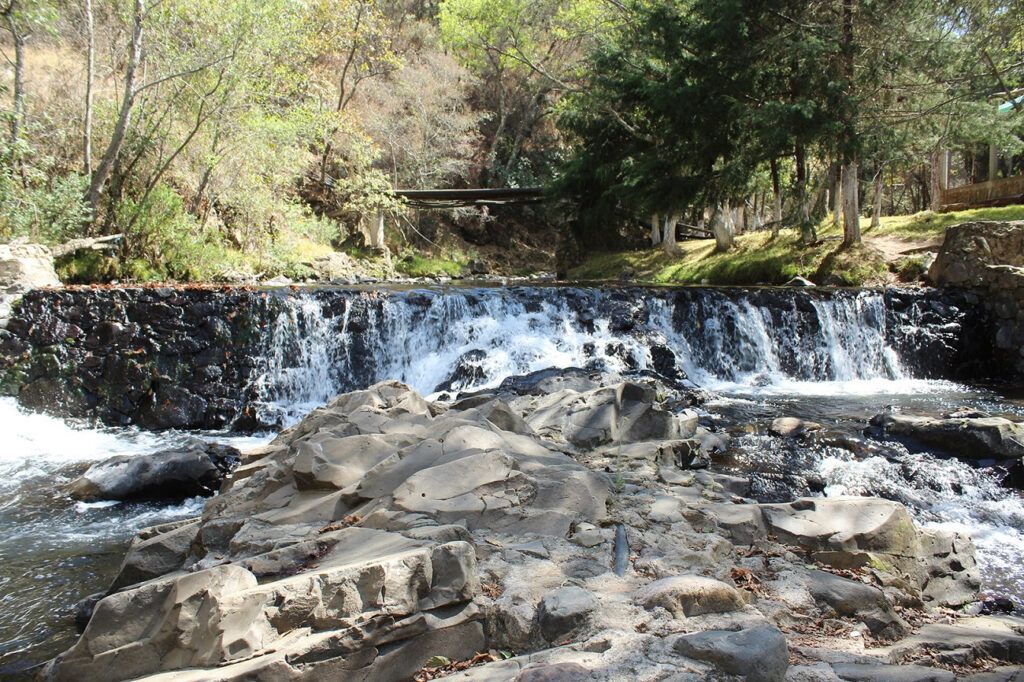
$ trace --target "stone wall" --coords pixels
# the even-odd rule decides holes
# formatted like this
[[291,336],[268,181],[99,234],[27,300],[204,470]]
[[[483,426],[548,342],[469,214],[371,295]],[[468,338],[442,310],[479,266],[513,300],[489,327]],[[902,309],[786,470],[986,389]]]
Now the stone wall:
[[980,298],[992,319],[993,331],[992,374],[1001,378],[1019,380],[1024,379],[1024,221],[1009,222],[982,222],[966,223],[949,228],[939,255],[929,271],[929,279],[938,286],[969,289],[982,294]]
[[247,426],[245,387],[261,354],[262,328],[268,318],[268,293],[241,289],[165,288],[101,289],[37,289],[24,295],[6,329],[0,331],[0,393],[17,396],[23,405],[68,416],[95,417],[108,424],[136,424],[148,428],[221,428],[232,425]]

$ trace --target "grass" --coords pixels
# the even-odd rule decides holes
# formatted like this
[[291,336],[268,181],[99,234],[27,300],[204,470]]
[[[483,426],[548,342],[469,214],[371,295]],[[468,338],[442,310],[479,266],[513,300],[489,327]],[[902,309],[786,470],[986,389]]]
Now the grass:
[[396,262],[395,266],[398,271],[410,277],[419,277],[442,276],[455,277],[463,274],[465,267],[465,260],[460,253],[449,257],[426,256],[418,253],[411,253]]
[[[865,243],[849,248],[840,248],[841,233],[827,219],[819,228],[819,240],[814,246],[800,246],[797,230],[783,230],[775,237],[766,231],[739,235],[733,249],[724,253],[715,252],[715,240],[690,240],[679,243],[680,255],[670,257],[660,249],[592,254],[583,264],[569,272],[577,280],[616,280],[629,273],[636,282],[657,284],[768,285],[782,284],[797,276],[805,277],[815,282],[851,286],[859,286],[883,283],[891,279],[888,258],[871,242],[878,237],[926,245],[940,239],[949,226],[965,222],[981,220],[1024,220],[1024,205],[937,214],[928,212],[905,216],[885,217],[878,228],[868,229],[869,219],[861,221]],[[912,266],[905,263],[897,267],[905,277]]]

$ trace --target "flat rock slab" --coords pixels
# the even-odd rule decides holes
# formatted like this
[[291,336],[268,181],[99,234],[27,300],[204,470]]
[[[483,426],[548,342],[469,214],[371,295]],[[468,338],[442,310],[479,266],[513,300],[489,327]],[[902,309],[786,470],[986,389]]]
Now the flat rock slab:
[[785,637],[776,626],[768,625],[736,631],[711,630],[679,637],[673,644],[674,651],[685,657],[713,664],[728,674],[740,676],[748,682],[783,682],[788,668],[788,648]]
[[938,419],[928,417],[888,413],[883,413],[872,418],[871,423],[885,435],[908,439],[964,459],[1011,459],[1024,457],[1024,424],[997,417],[948,418]]
[[931,667],[915,666],[878,665],[847,663],[838,663],[832,665],[832,669],[840,679],[850,682],[955,682],[956,676],[948,671]]

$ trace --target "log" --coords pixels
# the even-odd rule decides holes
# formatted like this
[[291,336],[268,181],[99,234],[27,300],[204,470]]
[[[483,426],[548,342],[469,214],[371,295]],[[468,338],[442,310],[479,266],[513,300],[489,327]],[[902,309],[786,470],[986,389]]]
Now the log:
[[123,238],[124,234],[115,234],[101,237],[91,238],[84,238],[74,239],[59,245],[51,247],[51,252],[54,258],[58,258],[83,250],[94,250],[98,251],[115,249]]

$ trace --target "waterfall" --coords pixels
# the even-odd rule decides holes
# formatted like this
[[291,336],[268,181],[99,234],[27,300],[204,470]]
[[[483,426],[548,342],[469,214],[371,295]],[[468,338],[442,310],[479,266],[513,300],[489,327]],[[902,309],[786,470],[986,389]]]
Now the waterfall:
[[875,291],[811,293],[778,290],[526,288],[516,288],[364,293],[344,290],[324,290],[293,294],[279,300],[280,310],[267,333],[266,350],[253,385],[263,411],[294,417],[340,392],[385,379],[398,379],[427,395],[493,387],[509,376],[546,368],[578,366],[618,372],[645,368],[688,377],[700,386],[767,386],[789,382],[841,382],[901,380],[912,376],[898,350],[922,330],[922,312],[893,313],[884,294]]

